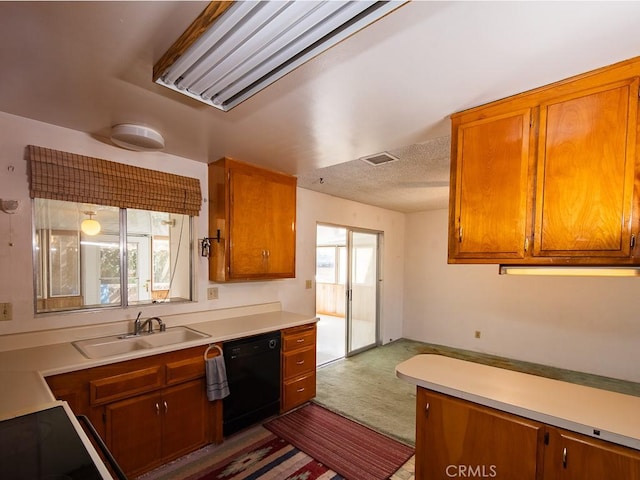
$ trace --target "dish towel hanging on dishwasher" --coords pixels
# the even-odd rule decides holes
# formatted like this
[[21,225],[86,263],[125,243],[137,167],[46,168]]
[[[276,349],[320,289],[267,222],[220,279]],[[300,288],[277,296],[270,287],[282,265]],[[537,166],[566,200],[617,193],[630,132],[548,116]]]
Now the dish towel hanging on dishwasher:
[[226,368],[223,355],[219,355],[205,360],[206,368],[207,396],[209,401],[219,400],[225,398],[230,394],[226,372]]

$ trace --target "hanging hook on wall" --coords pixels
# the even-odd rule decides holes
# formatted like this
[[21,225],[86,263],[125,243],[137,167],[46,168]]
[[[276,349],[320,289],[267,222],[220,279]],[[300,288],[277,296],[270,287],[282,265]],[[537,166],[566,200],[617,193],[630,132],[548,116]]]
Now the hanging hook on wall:
[[216,237],[206,237],[202,239],[201,244],[201,257],[210,257],[211,241],[217,241],[219,244],[221,240],[221,232],[218,228]]

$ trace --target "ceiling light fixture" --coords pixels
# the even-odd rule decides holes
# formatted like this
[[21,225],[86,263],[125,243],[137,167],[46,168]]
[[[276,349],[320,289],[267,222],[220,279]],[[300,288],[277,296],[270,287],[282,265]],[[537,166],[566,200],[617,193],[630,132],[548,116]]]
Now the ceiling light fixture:
[[112,127],[111,139],[114,144],[123,148],[135,151],[154,151],[163,149],[165,145],[163,136],[157,131],[149,127],[132,124],[119,124]]
[[562,266],[518,266],[500,265],[499,270],[500,275],[556,276],[614,276],[623,277],[640,276],[640,269],[637,267],[599,267],[595,266],[591,267],[578,266],[574,267]]
[[84,211],[83,213],[89,216],[89,219],[84,219],[81,223],[81,231],[87,235],[94,236],[101,232],[101,227],[100,223],[96,220],[92,218],[93,215],[97,215],[95,211]]
[[212,2],[154,66],[153,78],[155,82],[222,110],[229,110],[310,59],[404,4],[408,0],[384,1],[277,1],[258,1]]

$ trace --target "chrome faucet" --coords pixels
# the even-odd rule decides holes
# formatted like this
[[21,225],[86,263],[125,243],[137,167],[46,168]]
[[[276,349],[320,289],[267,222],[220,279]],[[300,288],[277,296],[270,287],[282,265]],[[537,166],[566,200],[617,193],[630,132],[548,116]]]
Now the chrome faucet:
[[166,324],[162,321],[160,317],[152,317],[148,319],[143,322],[140,321],[140,317],[142,312],[139,312],[135,321],[134,322],[134,327],[132,335],[137,336],[141,335],[146,327],[148,334],[154,333],[153,326],[153,321],[156,320],[159,326],[160,333],[166,331]]
[[160,332],[162,332],[166,331],[166,324],[160,319],[162,318],[155,316],[157,317],[152,317],[146,320],[143,325],[143,328],[146,324],[148,328],[147,333],[152,334],[150,333],[154,333],[153,326],[153,320],[157,321],[159,326]]
[[140,311],[137,316],[134,322],[133,336],[134,335],[140,335],[141,329],[142,331],[142,326],[140,321],[140,317],[142,312]]

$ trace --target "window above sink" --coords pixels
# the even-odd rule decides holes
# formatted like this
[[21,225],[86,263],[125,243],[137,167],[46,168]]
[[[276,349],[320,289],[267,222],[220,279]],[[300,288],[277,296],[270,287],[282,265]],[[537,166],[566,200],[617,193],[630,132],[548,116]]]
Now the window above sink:
[[202,200],[199,180],[80,155],[29,145],[27,149],[30,181],[30,195],[33,200],[35,313],[83,310],[192,300],[194,251],[193,218],[199,214]]
[[[36,198],[34,202],[35,234],[34,253],[37,294],[36,313],[138,305],[164,302],[187,301],[192,300],[190,246],[192,242],[192,226],[190,216],[160,212]],[[92,212],[92,220],[97,221],[100,229],[98,233],[84,233],[82,223],[87,217],[86,211]]]

